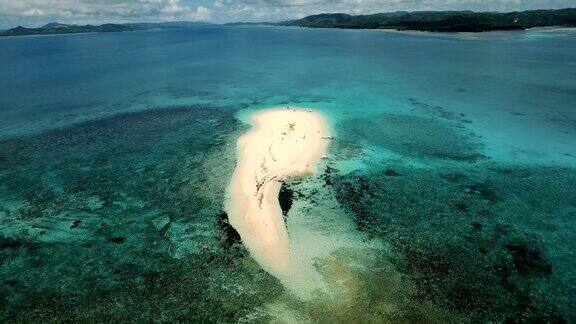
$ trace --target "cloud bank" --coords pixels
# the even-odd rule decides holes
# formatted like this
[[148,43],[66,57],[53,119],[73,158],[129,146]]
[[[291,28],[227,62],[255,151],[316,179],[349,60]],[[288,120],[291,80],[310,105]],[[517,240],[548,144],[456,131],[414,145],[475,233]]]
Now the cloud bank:
[[180,0],[0,0],[0,24],[5,25],[9,22],[20,22],[35,25],[51,21],[85,24],[90,23],[123,22],[169,21],[180,20],[209,21],[212,17],[212,10],[203,6],[190,6],[185,4]]
[[214,4],[215,18],[225,21],[237,21],[246,20],[257,21],[261,20],[270,21],[276,21],[288,19],[300,18],[311,14],[340,12],[354,14],[367,14],[380,12],[426,10],[464,10],[487,11],[509,11],[548,8],[552,9],[557,8],[576,7],[576,0],[216,0]]

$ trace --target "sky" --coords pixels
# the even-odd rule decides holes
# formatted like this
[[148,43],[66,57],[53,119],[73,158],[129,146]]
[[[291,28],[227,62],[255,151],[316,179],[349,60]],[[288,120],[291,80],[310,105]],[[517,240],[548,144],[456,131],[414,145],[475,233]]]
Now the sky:
[[407,11],[422,10],[465,10],[488,11],[510,11],[531,9],[576,7],[576,0],[0,0],[0,28],[8,28],[20,25],[33,27],[56,21],[66,23],[88,24],[131,22],[188,21],[203,21],[219,23],[241,21],[277,21],[300,18],[312,14],[341,12],[353,14],[365,14],[403,10]]

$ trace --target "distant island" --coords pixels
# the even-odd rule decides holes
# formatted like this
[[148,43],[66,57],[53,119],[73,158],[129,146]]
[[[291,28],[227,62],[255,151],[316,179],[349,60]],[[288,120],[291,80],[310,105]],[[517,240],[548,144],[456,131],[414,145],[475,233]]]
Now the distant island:
[[503,13],[497,12],[451,11],[429,11],[407,12],[403,11],[368,15],[351,15],[342,13],[313,15],[301,19],[282,22],[274,25],[287,26],[294,26],[314,28],[372,29],[389,29],[440,32],[480,32],[502,30],[520,30],[537,27],[576,27],[576,7],[556,10],[535,10]]
[[[279,22],[236,22],[224,24],[226,26],[251,25],[284,26],[293,26],[313,28],[371,29],[388,29],[439,32],[479,32],[503,30],[522,30],[537,27],[576,27],[576,7],[556,10],[534,10],[502,13],[498,12],[450,11],[420,11],[410,12],[402,11],[364,15],[352,15],[340,13],[311,15],[301,19]],[[90,25],[79,25],[56,23],[50,23],[38,28],[29,28],[21,26],[4,31],[0,30],[0,36],[44,35],[55,34],[94,33],[117,32],[163,28],[178,28],[194,26],[211,25],[210,23],[185,21],[183,22],[141,23]]]
[[126,31],[143,30],[162,28],[177,28],[190,26],[209,25],[208,23],[196,22],[185,22],[144,23],[120,24],[85,25],[76,25],[53,22],[37,28],[29,28],[21,26],[3,31],[0,31],[0,36],[13,36],[36,35],[65,34],[90,33],[122,32]]

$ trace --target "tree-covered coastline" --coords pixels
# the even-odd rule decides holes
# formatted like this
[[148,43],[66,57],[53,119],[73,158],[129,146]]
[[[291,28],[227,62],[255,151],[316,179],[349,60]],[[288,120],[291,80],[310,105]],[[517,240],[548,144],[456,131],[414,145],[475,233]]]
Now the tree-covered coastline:
[[36,35],[70,34],[85,33],[123,32],[126,31],[143,30],[159,28],[177,28],[191,26],[205,25],[208,23],[196,22],[190,22],[184,21],[182,22],[148,23],[113,24],[91,25],[84,25],[66,24],[54,22],[35,28],[31,28],[20,26],[6,30],[0,32],[0,36],[13,36]]
[[313,15],[301,19],[282,22],[277,25],[294,26],[314,28],[372,29],[386,29],[409,30],[439,32],[479,32],[501,30],[520,30],[538,27],[576,27],[576,7],[557,10],[536,10],[502,13],[498,12],[444,11],[393,12],[368,15],[351,15],[342,13]]

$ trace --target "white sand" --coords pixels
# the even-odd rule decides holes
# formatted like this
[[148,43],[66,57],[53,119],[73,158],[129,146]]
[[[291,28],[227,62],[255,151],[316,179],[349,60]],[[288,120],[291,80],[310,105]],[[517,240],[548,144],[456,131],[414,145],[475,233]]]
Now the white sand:
[[326,153],[329,140],[325,139],[330,135],[327,123],[319,113],[301,109],[278,108],[252,114],[253,128],[247,133],[238,139],[237,148],[238,160],[235,172],[229,186],[226,207],[231,225],[236,229],[255,260],[267,271],[282,280],[294,276],[299,270],[291,253],[289,240],[278,198],[281,183],[288,178],[310,175],[316,172],[317,164]]

